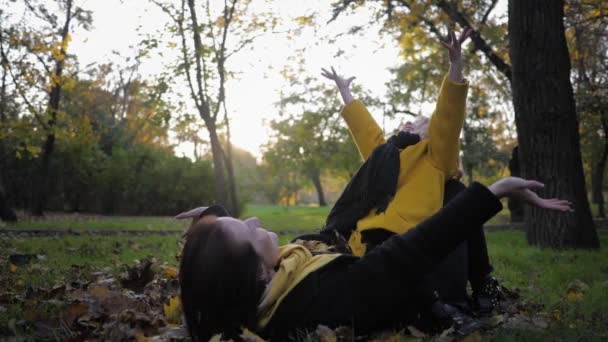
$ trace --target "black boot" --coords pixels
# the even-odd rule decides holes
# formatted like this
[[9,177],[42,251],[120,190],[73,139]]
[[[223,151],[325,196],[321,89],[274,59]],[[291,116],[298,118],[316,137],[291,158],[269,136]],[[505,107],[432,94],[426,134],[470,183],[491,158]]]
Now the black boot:
[[472,306],[476,313],[480,315],[486,315],[492,312],[492,310],[498,306],[500,301],[504,298],[501,288],[496,278],[488,274],[477,288],[473,290],[472,299]]
[[424,324],[426,327],[426,332],[433,334],[439,334],[453,326],[455,336],[466,336],[481,328],[483,323],[471,316],[459,307],[448,304],[440,300],[436,300],[431,306],[428,314],[423,316]]

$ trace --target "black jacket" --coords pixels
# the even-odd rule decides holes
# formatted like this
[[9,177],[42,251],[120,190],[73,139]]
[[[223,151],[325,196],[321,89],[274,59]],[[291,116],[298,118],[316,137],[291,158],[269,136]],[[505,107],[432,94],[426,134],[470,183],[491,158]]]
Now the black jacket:
[[340,326],[352,326],[358,336],[410,322],[417,311],[417,283],[437,264],[476,229],[503,208],[500,202],[483,184],[475,183],[437,213],[404,234],[395,235],[361,258],[348,255],[341,256],[322,268],[310,274],[291,291],[279,306],[266,328],[259,332],[262,337],[278,341],[299,337],[298,330],[315,330],[319,323],[333,328]]

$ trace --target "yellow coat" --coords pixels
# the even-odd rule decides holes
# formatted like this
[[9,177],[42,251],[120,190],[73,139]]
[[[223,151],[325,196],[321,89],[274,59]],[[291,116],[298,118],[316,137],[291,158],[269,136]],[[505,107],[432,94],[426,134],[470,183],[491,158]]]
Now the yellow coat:
[[[464,121],[468,83],[454,83],[446,77],[443,81],[435,110],[430,120],[428,137],[422,140],[418,144],[408,147],[400,152],[400,169],[395,196],[383,213],[377,215],[374,208],[368,215],[357,222],[357,226],[350,239],[349,244],[354,254],[360,256],[365,253],[365,246],[361,241],[361,231],[374,228],[383,228],[396,233],[404,233],[439,210],[442,206],[445,182],[456,173],[459,153],[459,137]],[[385,143],[384,134],[361,101],[355,100],[345,106],[341,113],[347,124],[361,155],[365,161],[378,145]]]

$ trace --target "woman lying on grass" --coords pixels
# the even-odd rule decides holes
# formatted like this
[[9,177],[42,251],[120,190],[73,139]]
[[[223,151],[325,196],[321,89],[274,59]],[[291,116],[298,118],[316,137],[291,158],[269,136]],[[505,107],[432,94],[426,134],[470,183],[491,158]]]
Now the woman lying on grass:
[[514,196],[533,205],[551,210],[571,211],[571,203],[565,200],[541,198],[530,190],[544,187],[540,182],[511,177],[507,177],[487,187],[476,182],[435,214],[405,233],[393,236],[362,257],[345,254],[324,254],[314,255],[302,245],[289,244],[279,247],[277,235],[262,228],[257,218],[241,220],[219,214],[204,214],[187,234],[180,267],[181,300],[188,330],[194,341],[206,341],[216,334],[238,340],[242,329],[246,328],[267,339],[279,341],[297,337],[299,331],[313,330],[320,324],[333,328],[340,326],[351,326],[357,336],[405,326],[416,320],[418,282],[457,246],[482,227],[484,223],[502,209],[501,197]]

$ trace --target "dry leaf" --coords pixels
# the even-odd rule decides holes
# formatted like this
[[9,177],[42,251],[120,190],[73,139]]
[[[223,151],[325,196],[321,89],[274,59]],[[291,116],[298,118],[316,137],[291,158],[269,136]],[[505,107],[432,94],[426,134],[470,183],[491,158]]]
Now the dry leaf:
[[315,331],[319,338],[319,342],[336,342],[337,338],[335,332],[331,329],[326,326],[322,325],[318,325],[316,331]]
[[169,304],[164,304],[164,313],[168,323],[173,324],[181,324],[181,317],[182,311],[180,298],[177,296],[172,296],[169,300]]
[[89,292],[92,296],[101,301],[109,297],[110,295],[110,291],[107,287],[99,285],[95,285],[90,288]]
[[469,335],[468,335],[460,340],[462,342],[480,342],[483,340],[479,331],[475,331],[475,332]]
[[162,267],[161,265],[161,273],[163,278],[170,279],[177,279],[178,273],[178,269],[175,267],[171,266],[167,266],[163,265]]
[[577,302],[582,300],[584,296],[585,295],[581,292],[569,291],[566,295],[566,300],[569,302]]
[[15,265],[11,263],[9,263],[9,270],[11,273],[15,273],[17,271],[18,267]]

